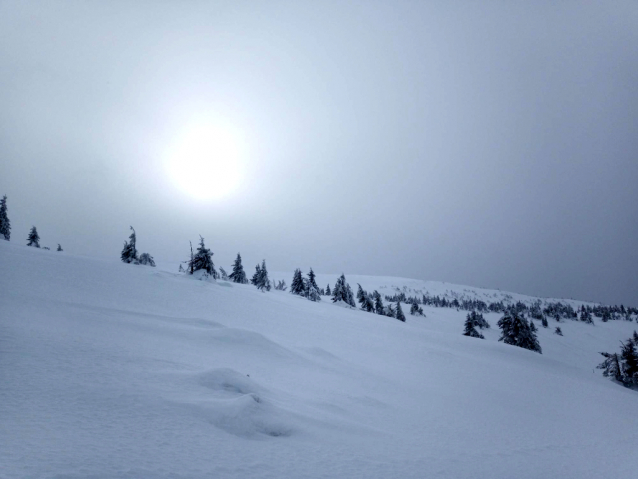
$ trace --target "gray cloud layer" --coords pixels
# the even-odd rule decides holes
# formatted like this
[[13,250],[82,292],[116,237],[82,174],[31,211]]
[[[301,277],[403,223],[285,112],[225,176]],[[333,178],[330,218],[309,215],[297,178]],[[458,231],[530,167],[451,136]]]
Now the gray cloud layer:
[[[116,257],[132,223],[137,228],[141,248],[164,260],[184,259],[189,241],[205,235],[219,265],[228,266],[239,250],[249,267],[265,257],[273,270],[314,267],[317,271],[406,276],[513,290],[525,293],[638,305],[638,6],[637,2],[323,2],[0,2],[0,194],[8,194],[14,241],[21,242],[34,223],[46,244],[62,243],[68,251]],[[246,176],[239,190],[222,200],[203,202],[185,196],[166,176],[161,158],[179,129],[201,116],[233,126],[244,137]]]

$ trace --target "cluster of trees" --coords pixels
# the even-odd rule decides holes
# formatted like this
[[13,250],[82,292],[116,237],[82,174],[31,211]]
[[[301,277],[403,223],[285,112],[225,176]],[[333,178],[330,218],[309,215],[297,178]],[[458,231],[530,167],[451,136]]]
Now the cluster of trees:
[[501,330],[501,336],[498,340],[505,343],[537,352],[542,354],[542,350],[536,335],[537,330],[532,320],[528,320],[514,308],[505,312],[502,318],[498,321],[498,325]]
[[[0,200],[0,238],[10,242],[11,230],[11,224],[8,216],[7,197],[5,194]],[[35,226],[32,226],[27,238],[27,246],[41,248],[39,235]],[[56,251],[64,251],[59,243]],[[50,247],[45,246],[41,249],[50,250]]]
[[156,265],[152,256],[148,253],[143,253],[139,255],[136,246],[136,233],[132,225],[130,228],[132,232],[129,238],[129,242],[125,241],[121,254],[121,259],[124,263],[140,265],[146,265],[155,267]]
[[558,301],[543,303],[539,300],[529,305],[519,301],[508,305],[502,301],[486,302],[478,299],[460,298],[450,299],[436,295],[423,294],[422,296],[407,296],[403,291],[393,295],[385,295],[386,301],[397,302],[404,302],[409,304],[424,305],[435,307],[441,307],[454,308],[458,310],[475,311],[483,313],[489,312],[504,313],[508,311],[515,311],[519,314],[527,314],[532,318],[543,321],[543,326],[549,317],[559,322],[563,319],[579,320],[588,324],[594,324],[593,317],[599,318],[604,322],[612,320],[622,320],[633,321],[638,314],[638,308],[621,306],[583,305],[576,311],[571,305]]
[[[290,293],[301,296],[313,301],[320,301],[322,295],[325,295],[325,291],[318,286],[316,282],[316,277],[314,272],[311,267],[306,279],[303,276],[301,271],[298,267],[294,272],[292,281],[290,287]],[[285,282],[281,281],[276,289],[285,290]]]
[[620,353],[611,353],[603,352],[599,353],[606,359],[596,367],[603,370],[603,375],[622,384],[627,387],[638,387],[638,354],[637,350],[638,344],[638,333],[634,331],[633,336],[626,341],[621,343],[621,348]]
[[471,311],[473,312],[468,313],[464,325],[465,329],[463,335],[477,338],[484,339],[484,335],[476,329],[486,329],[491,328],[489,324],[482,314],[476,311]]
[[[361,310],[372,313],[397,319],[405,323],[406,318],[401,305],[401,301],[397,301],[395,306],[391,303],[384,305],[381,294],[375,289],[371,294],[364,290],[359,283],[357,294],[357,301],[359,302]],[[413,315],[425,316],[421,308],[412,304],[410,312]],[[340,279],[342,282],[337,282],[335,289],[341,284],[345,283],[345,277],[342,275]],[[348,291],[351,296],[351,292],[348,285]]]

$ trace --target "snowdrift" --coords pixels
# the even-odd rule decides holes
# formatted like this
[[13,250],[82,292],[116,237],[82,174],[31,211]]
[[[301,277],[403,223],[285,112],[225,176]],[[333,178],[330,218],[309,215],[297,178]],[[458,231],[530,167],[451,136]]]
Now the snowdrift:
[[[390,478],[570,478],[635,478],[638,437],[638,394],[608,381],[594,367],[602,360],[597,351],[615,351],[637,325],[625,322],[594,323],[560,322],[564,337],[553,335],[553,323],[538,332],[543,355],[498,343],[497,315],[485,315],[492,326],[482,340],[461,336],[465,312],[424,307],[427,317],[408,317],[406,323],[321,301],[317,304],[281,291],[263,293],[248,285],[197,280],[158,269],[35,249],[0,241],[0,476],[8,478],[191,478],[208,477],[241,478]],[[365,289],[424,289],[429,283],[391,278],[345,276],[354,289],[359,281]],[[446,289],[479,296],[508,293],[445,285]],[[325,274],[316,276],[321,287],[335,279]],[[271,277],[289,282],[292,275],[274,273]],[[431,283],[430,292],[436,295],[441,283]]]

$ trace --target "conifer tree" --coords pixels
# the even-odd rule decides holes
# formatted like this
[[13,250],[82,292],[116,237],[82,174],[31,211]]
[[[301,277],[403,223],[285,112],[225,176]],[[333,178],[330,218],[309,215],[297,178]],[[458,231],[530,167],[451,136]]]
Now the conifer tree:
[[419,311],[419,308],[417,303],[412,301],[410,309],[410,314],[413,315],[417,315]]
[[396,319],[401,320],[399,321],[405,322],[406,320],[406,318],[402,310],[401,305],[401,301],[397,302],[396,313]]
[[138,253],[136,247],[136,234],[134,228],[130,226],[132,232],[129,238],[129,242],[124,241],[124,246],[121,254],[121,258],[122,262],[127,263],[132,263],[138,261]]
[[618,355],[617,353],[611,353],[601,352],[600,354],[606,359],[596,367],[603,370],[603,376],[612,378],[619,382],[623,382],[623,375]]
[[638,354],[633,340],[631,338],[622,344],[620,358],[622,361],[622,372],[624,384],[628,386],[638,386]]
[[466,320],[464,324],[465,328],[463,334],[464,336],[479,338],[484,339],[484,337],[481,333],[476,330],[475,325],[475,321],[471,314],[467,314]]
[[548,323],[547,319],[545,315],[543,315],[541,320],[542,324],[543,327],[546,328],[548,327]]
[[189,264],[190,268],[191,274],[199,270],[203,270],[215,279],[217,279],[217,275],[212,258],[213,254],[210,249],[205,248],[204,239],[200,234],[200,243]]
[[330,296],[332,295],[332,293],[330,289],[330,285],[328,284],[325,291],[325,295]]
[[320,290],[316,282],[316,276],[311,266],[309,273],[308,274],[308,280],[310,285],[319,292]]
[[35,226],[34,225],[31,229],[27,239],[28,239],[28,241],[27,246],[31,246],[33,247],[40,248],[40,246],[39,242],[40,238],[38,234]]
[[154,261],[154,258],[148,253],[142,253],[139,258],[139,264],[143,265],[147,265],[153,267],[157,266],[156,265]]
[[358,289],[356,297],[357,297],[357,301],[362,305],[361,309],[365,309],[363,307],[363,304],[367,295],[367,294],[362,288],[360,284],[358,284]]
[[556,327],[554,333],[560,336],[564,336],[563,335],[562,331],[560,327]]
[[515,310],[510,310],[505,313],[503,317],[499,320],[498,324],[502,332],[499,340],[505,343],[534,351],[539,353],[543,353],[537,339],[536,334],[531,328],[526,319]]
[[249,283],[248,282],[246,275],[244,271],[240,254],[238,252],[236,260],[234,261],[232,273],[228,276],[233,282],[243,284]]
[[257,264],[255,268],[255,273],[254,273],[252,278],[251,278],[250,282],[257,287],[259,287],[259,282],[261,275],[261,268],[260,264]]
[[305,292],[305,287],[301,271],[298,267],[294,272],[292,282],[290,287],[290,291],[292,294],[301,295],[303,296]]
[[229,277],[224,269],[220,265],[220,271],[221,279],[225,281],[229,281]]
[[60,252],[64,251],[63,250],[60,244],[58,244],[57,249],[56,251]]
[[376,314],[383,315],[385,315],[385,307],[384,307],[380,293],[376,290],[375,290],[373,294],[374,300],[374,306]]
[[5,194],[0,201],[0,237],[8,241],[10,240],[10,236],[11,228],[10,221],[8,217],[7,198]]
[[271,287],[271,284],[269,279],[267,270],[265,260],[263,260],[261,266],[257,265],[256,270],[255,276],[253,278],[254,282],[253,283],[256,287],[262,291],[270,291]]

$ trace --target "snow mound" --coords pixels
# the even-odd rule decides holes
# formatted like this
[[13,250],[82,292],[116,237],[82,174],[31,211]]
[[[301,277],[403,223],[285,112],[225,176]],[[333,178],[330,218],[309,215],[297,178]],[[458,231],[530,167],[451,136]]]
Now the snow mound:
[[236,436],[243,437],[253,437],[260,435],[275,437],[291,436],[292,428],[284,419],[287,415],[268,401],[263,399],[264,389],[258,385],[247,376],[229,368],[220,368],[204,372],[198,375],[198,383],[209,391],[195,403],[191,405],[196,414],[216,427]]

